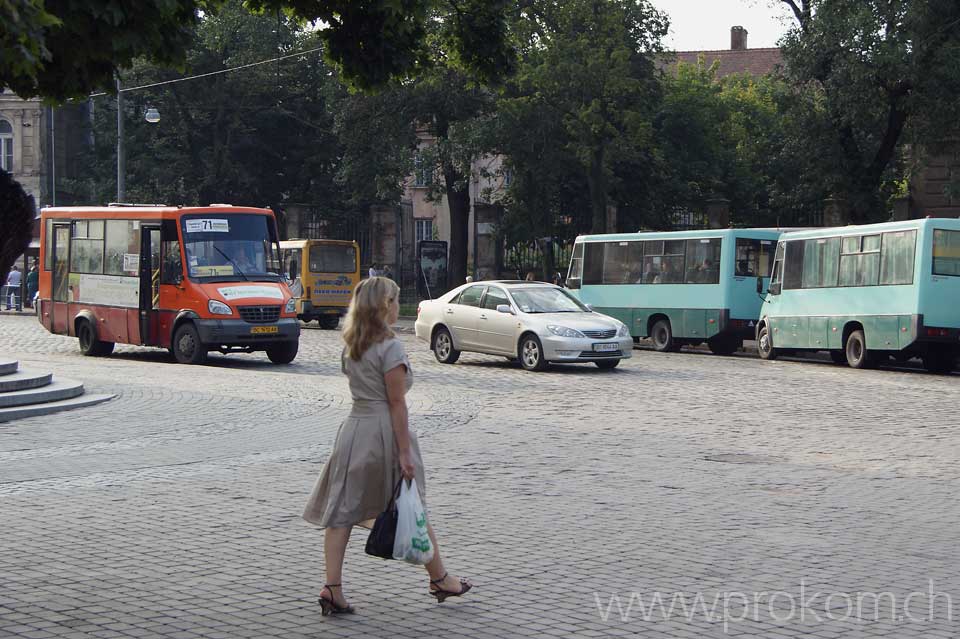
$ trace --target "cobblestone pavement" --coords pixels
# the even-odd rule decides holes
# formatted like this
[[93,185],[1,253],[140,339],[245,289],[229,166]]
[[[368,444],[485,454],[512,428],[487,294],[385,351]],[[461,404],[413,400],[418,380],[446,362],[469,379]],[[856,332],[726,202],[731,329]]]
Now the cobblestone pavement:
[[191,368],[170,362],[165,351],[122,346],[108,359],[83,358],[74,340],[46,334],[31,317],[4,316],[0,318],[0,355],[19,358],[23,366],[83,380],[89,391],[117,393],[117,400],[79,411],[0,424],[0,637],[178,637],[614,637],[958,637],[960,578],[957,574],[958,378],[897,371],[856,371],[823,363],[639,351],[614,372],[577,366],[530,374],[499,358],[466,355],[454,366],[442,366],[409,334],[403,335],[417,379],[409,401],[427,467],[430,513],[449,567],[474,579],[475,591],[439,606],[427,594],[427,578],[420,568],[366,557],[359,529],[348,551],[344,584],[358,615],[322,619],[315,598],[323,581],[322,534],[298,516],[349,405],[346,382],[338,371],[339,334],[305,328],[299,357],[289,366],[274,366],[262,355],[213,356],[209,365]]

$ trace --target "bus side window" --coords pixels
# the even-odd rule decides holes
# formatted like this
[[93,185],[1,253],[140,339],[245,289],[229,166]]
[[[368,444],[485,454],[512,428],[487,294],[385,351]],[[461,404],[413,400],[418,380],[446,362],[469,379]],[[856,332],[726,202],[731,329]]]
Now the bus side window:
[[183,277],[182,262],[176,222],[171,220],[164,220],[161,225],[161,266],[160,283],[176,285],[181,284]]

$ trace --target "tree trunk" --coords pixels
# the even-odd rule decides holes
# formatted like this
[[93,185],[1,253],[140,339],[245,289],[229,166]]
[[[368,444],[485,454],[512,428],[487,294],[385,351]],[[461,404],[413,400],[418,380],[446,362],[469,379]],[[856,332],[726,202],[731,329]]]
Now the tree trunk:
[[590,164],[587,178],[591,204],[592,218],[591,233],[596,234],[606,233],[607,204],[606,182],[604,172],[604,148],[600,146],[591,152]]
[[31,196],[27,194],[19,183],[12,179],[12,175],[0,169],[0,284],[4,284],[9,271],[16,259],[26,251],[29,246],[32,235],[32,227],[35,214],[35,206]]
[[541,251],[543,274],[543,281],[552,282],[556,271],[552,237],[548,237],[541,243]]
[[[470,208],[469,186],[464,177],[458,173],[454,167],[448,161],[443,168],[446,195],[450,216],[450,239],[447,289],[464,283],[467,273],[467,261],[468,231]],[[462,184],[462,189],[457,185]]]

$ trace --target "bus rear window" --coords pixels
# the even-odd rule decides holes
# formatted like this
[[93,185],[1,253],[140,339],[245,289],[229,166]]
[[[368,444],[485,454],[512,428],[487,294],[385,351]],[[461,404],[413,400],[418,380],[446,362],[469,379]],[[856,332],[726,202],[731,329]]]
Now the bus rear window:
[[352,245],[330,244],[312,245],[309,254],[309,268],[311,273],[352,273],[357,270],[355,249]]
[[772,253],[776,247],[776,242],[772,240],[764,240],[745,238],[736,238],[736,262],[735,277],[769,277],[772,269],[773,257]]
[[933,275],[960,276],[960,231],[935,229],[933,243]]

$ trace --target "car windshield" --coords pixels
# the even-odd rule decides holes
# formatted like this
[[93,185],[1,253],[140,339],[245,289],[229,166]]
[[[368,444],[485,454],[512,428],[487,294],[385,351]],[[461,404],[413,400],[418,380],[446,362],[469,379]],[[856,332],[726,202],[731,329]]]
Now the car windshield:
[[527,313],[551,313],[574,312],[585,312],[589,310],[563,289],[548,287],[530,287],[532,288],[512,289],[511,293],[520,311]]
[[271,236],[268,217],[256,214],[233,214],[227,215],[212,213],[201,216],[183,216],[181,223],[181,229],[189,277],[213,281],[280,280],[276,270],[279,264],[277,247]]

